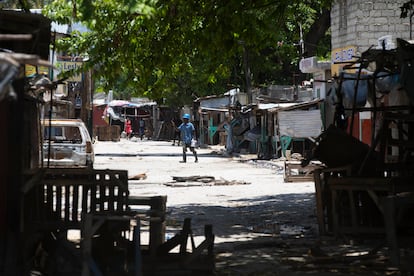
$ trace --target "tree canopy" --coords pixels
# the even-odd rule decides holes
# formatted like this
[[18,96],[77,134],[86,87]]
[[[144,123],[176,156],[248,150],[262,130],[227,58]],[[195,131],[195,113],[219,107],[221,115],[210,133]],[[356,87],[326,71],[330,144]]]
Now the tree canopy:
[[[84,33],[74,32],[69,36],[56,42],[58,49],[68,54],[83,55],[88,57],[87,67],[94,68],[100,84],[104,89],[122,90],[136,96],[146,96],[152,99],[180,106],[196,97],[221,93],[234,86],[246,90],[246,72],[251,72],[248,76],[253,86],[259,86],[272,83],[291,84],[293,73],[298,71],[297,61],[304,55],[325,55],[329,52],[330,42],[328,30],[330,1],[318,0],[231,0],[227,1],[215,0],[90,0],[55,0],[45,7],[45,15],[60,23],[71,24],[78,22],[83,24],[91,31]],[[303,34],[305,52],[301,52],[301,29]]]

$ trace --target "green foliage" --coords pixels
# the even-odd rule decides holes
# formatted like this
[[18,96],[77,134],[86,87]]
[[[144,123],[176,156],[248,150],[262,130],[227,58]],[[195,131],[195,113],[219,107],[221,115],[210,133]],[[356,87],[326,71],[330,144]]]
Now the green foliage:
[[287,83],[291,82],[293,72],[298,70],[297,65],[300,55],[298,44],[299,38],[299,22],[305,33],[315,21],[321,9],[331,1],[310,0],[306,1],[236,0],[157,0],[125,0],[121,1],[109,0],[55,0],[44,9],[46,15],[56,21],[67,24],[81,21],[90,31],[86,33],[73,32],[70,36],[59,40],[57,44],[58,49],[69,54],[87,56],[89,60],[83,69],[94,68],[103,90],[112,89],[126,95],[144,96],[174,105],[180,106],[198,97],[213,94],[220,94],[235,86],[245,88],[245,65],[249,66],[252,73],[252,84],[257,86],[268,83]]

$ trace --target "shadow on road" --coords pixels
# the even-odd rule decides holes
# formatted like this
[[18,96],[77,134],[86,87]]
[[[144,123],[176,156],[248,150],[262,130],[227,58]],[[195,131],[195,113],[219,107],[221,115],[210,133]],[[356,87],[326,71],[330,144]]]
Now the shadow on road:
[[[213,224],[213,232],[216,237],[215,247],[216,259],[216,275],[281,275],[285,276],[302,275],[333,275],[337,276],[348,275],[382,275],[387,270],[386,251],[382,246],[380,241],[366,241],[358,243],[356,238],[352,243],[345,239],[339,239],[332,237],[319,237],[317,229],[317,220],[315,214],[315,198],[313,193],[298,193],[231,200],[231,207],[192,204],[169,207],[168,212],[167,232],[178,231],[184,218],[191,218],[194,236],[203,236],[204,225]],[[364,255],[367,251],[375,253],[348,261],[347,254],[358,252]],[[372,248],[381,248],[374,252]]]
[[229,201],[232,207],[201,205],[196,204],[175,206],[168,208],[168,219],[174,221],[182,221],[187,217],[191,218],[193,223],[193,230],[196,235],[201,235],[205,224],[212,224],[215,235],[225,237],[237,235],[245,235],[251,233],[259,233],[275,235],[304,235],[313,230],[316,224],[314,194],[312,193],[306,193],[302,194],[284,194],[280,195],[250,198],[243,198]]

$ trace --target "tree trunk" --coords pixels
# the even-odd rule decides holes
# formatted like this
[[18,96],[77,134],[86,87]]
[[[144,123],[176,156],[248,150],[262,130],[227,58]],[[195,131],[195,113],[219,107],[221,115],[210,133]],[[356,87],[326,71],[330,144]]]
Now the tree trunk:
[[305,50],[304,57],[309,57],[314,56],[316,55],[317,45],[320,40],[324,37],[326,32],[330,27],[331,22],[330,21],[330,10],[326,9],[324,9],[318,18],[313,24],[310,29],[305,38]]

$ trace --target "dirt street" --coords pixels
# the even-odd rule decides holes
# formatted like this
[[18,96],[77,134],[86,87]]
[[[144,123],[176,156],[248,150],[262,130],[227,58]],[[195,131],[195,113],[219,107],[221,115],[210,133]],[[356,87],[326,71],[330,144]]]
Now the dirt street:
[[[146,179],[129,181],[130,194],[142,196],[167,195],[167,240],[181,229],[184,218],[191,218],[196,245],[204,239],[204,225],[211,224],[215,235],[214,250],[216,254],[217,275],[308,275],[317,273],[319,275],[382,275],[359,266],[353,267],[348,264],[315,264],[308,260],[322,247],[330,252],[337,253],[339,247],[343,250],[353,250],[353,245],[343,244],[327,239],[319,239],[316,221],[314,189],[314,182],[305,182],[285,183],[283,179],[283,161],[257,161],[254,155],[227,157],[223,156],[223,147],[198,148],[199,162],[195,163],[190,151],[186,163],[180,163],[182,151],[182,147],[172,146],[169,141],[123,140],[119,142],[106,142],[98,141],[95,145],[96,159],[94,167],[98,169],[127,169],[129,176],[145,173]],[[216,185],[197,181],[175,182],[172,177],[189,177],[191,176],[207,176],[216,178]],[[369,245],[358,246],[358,251],[368,250]],[[351,268],[356,274],[350,272]]]

